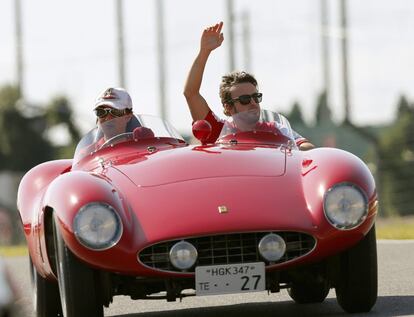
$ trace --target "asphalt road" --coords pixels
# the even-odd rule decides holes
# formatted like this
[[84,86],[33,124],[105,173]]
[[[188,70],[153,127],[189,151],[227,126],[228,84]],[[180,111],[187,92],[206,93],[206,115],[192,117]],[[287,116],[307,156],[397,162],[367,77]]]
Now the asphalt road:
[[[188,317],[192,316],[203,317],[224,316],[229,317],[236,316],[240,317],[251,316],[265,317],[270,316],[346,316],[337,303],[333,289],[324,303],[320,304],[297,305],[289,297],[284,289],[280,293],[268,295],[264,292],[239,295],[211,296],[184,298],[182,302],[175,302],[169,303],[163,300],[134,301],[124,296],[115,297],[114,302],[105,312],[105,316],[132,317]],[[355,314],[352,316],[414,316],[414,240],[406,241],[385,241],[378,241],[379,291],[377,302],[370,314]],[[23,316],[29,317],[34,316],[32,308],[28,258],[23,257],[16,257],[6,259],[20,294],[18,304],[21,308]]]

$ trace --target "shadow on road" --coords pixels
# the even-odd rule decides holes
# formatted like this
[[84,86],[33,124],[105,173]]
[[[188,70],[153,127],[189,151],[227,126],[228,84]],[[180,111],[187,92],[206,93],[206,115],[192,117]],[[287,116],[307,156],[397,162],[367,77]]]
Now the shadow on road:
[[[228,317],[247,317],[254,316],[269,317],[280,316],[351,316],[343,311],[337,303],[336,300],[331,298],[326,300],[323,304],[313,304],[299,305],[291,301],[239,304],[235,305],[195,308],[170,311],[152,312],[122,315],[112,316],[116,317],[191,317],[195,316],[200,317],[219,317],[223,316]],[[352,314],[352,316],[381,316],[386,317],[414,315],[414,296],[379,296],[375,305],[370,313],[358,314]]]

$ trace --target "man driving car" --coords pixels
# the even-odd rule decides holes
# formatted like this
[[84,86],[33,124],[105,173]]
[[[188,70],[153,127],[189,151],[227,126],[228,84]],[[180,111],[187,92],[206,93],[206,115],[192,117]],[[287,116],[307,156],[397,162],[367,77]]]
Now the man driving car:
[[97,125],[103,131],[105,141],[115,136],[128,131],[132,131],[135,127],[139,126],[139,123],[133,115],[132,104],[132,100],[128,92],[122,88],[108,88],[102,92],[96,99],[94,111],[97,117]]

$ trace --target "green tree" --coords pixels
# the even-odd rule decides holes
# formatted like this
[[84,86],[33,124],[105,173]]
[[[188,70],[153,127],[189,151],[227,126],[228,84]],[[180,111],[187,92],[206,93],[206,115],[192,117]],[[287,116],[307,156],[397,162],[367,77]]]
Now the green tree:
[[66,145],[57,147],[57,158],[65,158],[72,157],[76,146],[80,138],[80,133],[79,129],[75,123],[73,119],[73,113],[72,108],[68,99],[64,96],[55,96],[46,106],[46,117],[47,125],[49,129],[55,126],[59,125],[63,125],[66,127],[70,137],[70,142]]
[[409,114],[412,110],[408,101],[404,95],[401,95],[398,102],[397,107],[397,116],[398,118],[402,117],[407,114]]
[[40,116],[26,117],[20,112],[16,106],[19,100],[19,93],[17,88],[12,86],[5,86],[0,88],[0,170],[25,171],[42,162],[52,159],[53,155],[53,149],[50,143],[43,135],[45,125],[45,120]]
[[383,196],[381,199],[385,212],[392,215],[394,214],[403,215],[414,214],[414,119],[414,108],[408,102],[403,95],[399,101],[397,107],[397,117],[395,123],[383,133],[380,139],[380,153],[382,160],[382,192]]
[[322,92],[318,97],[317,101],[316,114],[316,123],[317,125],[322,124],[328,122],[332,122],[332,114],[329,106],[327,102],[327,96],[326,92]]
[[[80,133],[74,121],[72,108],[67,98],[63,96],[57,96],[44,106],[30,106],[20,103],[20,98],[18,88],[9,85],[0,88],[0,170],[26,171],[34,166],[46,161],[59,158],[65,158],[72,157],[76,145],[80,138]],[[47,132],[57,125],[64,125],[67,129],[69,136],[69,143],[62,146],[53,146],[47,136]]]
[[295,101],[290,112],[287,116],[289,121],[294,125],[296,124],[305,125],[305,124],[302,113],[301,108],[298,102],[296,101]]

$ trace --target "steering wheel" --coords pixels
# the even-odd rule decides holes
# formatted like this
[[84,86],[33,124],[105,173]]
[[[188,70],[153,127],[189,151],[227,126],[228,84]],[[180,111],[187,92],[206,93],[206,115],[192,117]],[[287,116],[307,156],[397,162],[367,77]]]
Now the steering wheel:
[[133,138],[133,133],[129,132],[125,132],[117,135],[107,140],[100,146],[98,150],[102,149],[110,145],[119,143]]

